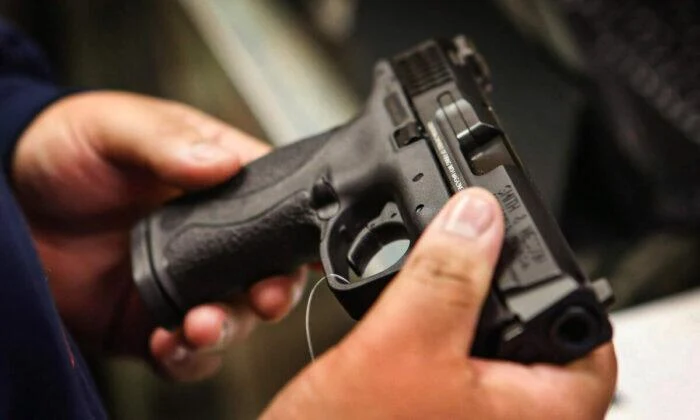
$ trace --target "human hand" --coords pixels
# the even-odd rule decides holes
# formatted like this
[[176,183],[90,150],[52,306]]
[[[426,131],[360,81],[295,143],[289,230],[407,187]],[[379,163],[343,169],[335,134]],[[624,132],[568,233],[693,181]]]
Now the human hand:
[[20,138],[14,155],[11,175],[16,193],[27,219],[59,311],[65,323],[84,349],[151,357],[167,375],[179,380],[195,380],[214,374],[221,364],[220,348],[247,335],[257,319],[277,319],[283,316],[301,295],[305,275],[303,268],[296,275],[269,279],[255,285],[247,295],[231,305],[216,304],[199,306],[189,312],[180,331],[174,332],[154,328],[134,286],[131,275],[129,231],[137,220],[164,202],[188,191],[215,185],[234,175],[243,165],[267,152],[268,147],[219,121],[184,105],[130,94],[101,92],[77,94],[54,103],[37,117]]
[[275,399],[264,414],[264,418],[345,419],[402,418],[479,419],[602,419],[613,395],[616,376],[616,362],[612,344],[604,344],[582,359],[565,366],[539,364],[528,366],[510,362],[468,358],[481,307],[486,297],[503,238],[503,222],[500,207],[492,195],[482,189],[469,189],[453,198],[430,225],[416,244],[399,275],[392,281],[380,298],[348,337],[299,374]]

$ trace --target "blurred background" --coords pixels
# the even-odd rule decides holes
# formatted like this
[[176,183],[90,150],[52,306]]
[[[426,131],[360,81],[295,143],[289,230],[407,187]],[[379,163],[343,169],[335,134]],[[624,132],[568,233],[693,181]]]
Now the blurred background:
[[[674,295],[690,293],[700,282],[700,3],[689,0],[493,0],[489,1],[281,0],[0,0],[0,15],[20,26],[44,48],[62,84],[97,89],[122,89],[178,100],[195,106],[278,146],[329,128],[348,120],[360,107],[370,88],[373,63],[431,37],[464,33],[472,38],[491,68],[495,110],[589,275],[609,277],[617,297],[616,312]],[[129,361],[93,362],[107,406],[115,419],[240,419],[255,418],[281,386],[308,362],[303,323],[303,304],[287,320],[261,327],[248,342],[227,352],[225,370],[213,379],[197,385],[173,385],[160,380],[141,364]],[[314,302],[311,322],[315,346],[321,351],[339,340],[353,325],[325,287],[320,289]],[[311,281],[323,274],[311,273]]]

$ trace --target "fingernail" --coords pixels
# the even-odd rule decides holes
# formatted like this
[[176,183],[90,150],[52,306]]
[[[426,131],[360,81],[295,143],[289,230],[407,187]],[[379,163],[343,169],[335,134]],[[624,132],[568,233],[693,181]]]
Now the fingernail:
[[182,345],[178,345],[168,357],[167,362],[174,364],[181,364],[190,356],[191,352],[189,349]]
[[190,146],[190,154],[195,160],[202,161],[210,161],[217,160],[221,158],[224,151],[221,147],[214,143],[203,141],[199,141]]
[[210,346],[200,349],[198,353],[217,353],[225,350],[238,332],[237,323],[233,319],[229,318],[225,318],[222,323],[221,330],[218,338],[216,342]]
[[493,210],[493,206],[478,194],[468,193],[462,197],[460,201],[453,206],[445,224],[444,229],[449,232],[470,239],[475,239],[488,230],[494,219]]
[[304,293],[305,287],[305,282],[302,281],[297,283],[292,287],[290,308],[295,308],[298,304],[302,298]]

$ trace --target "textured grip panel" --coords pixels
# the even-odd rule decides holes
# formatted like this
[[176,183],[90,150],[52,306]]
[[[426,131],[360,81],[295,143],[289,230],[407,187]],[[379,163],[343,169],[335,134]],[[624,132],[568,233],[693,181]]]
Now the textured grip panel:
[[291,273],[302,264],[318,260],[322,223],[309,202],[314,183],[323,173],[328,161],[319,157],[327,149],[332,132],[291,144],[259,159],[244,168],[232,179],[214,188],[189,195],[171,202],[142,222],[134,231],[133,254],[134,277],[144,299],[163,325],[173,326],[180,322],[179,318],[190,308],[198,304],[225,299],[233,294],[245,291],[251,284],[270,276]]
[[260,217],[230,225],[192,225],[181,231],[168,242],[164,255],[168,263],[167,273],[181,296],[190,304],[194,304],[219,299],[244,290],[253,282],[272,275],[288,273],[304,263],[317,259],[320,232],[317,226],[314,212],[309,209],[309,194],[304,191],[294,194]]
[[[234,198],[240,199],[279,183],[285,179],[291,177],[308,163],[320,149],[331,133],[318,135],[277,150],[251,163],[242,169],[239,174],[223,184],[207,190],[186,195],[170,204],[171,208],[159,215],[161,230],[174,230],[204,203],[220,201],[228,201]],[[223,204],[227,206],[231,204]]]
[[276,150],[262,159],[253,162],[244,169],[239,177],[234,177],[236,188],[225,188],[217,198],[224,200],[234,195],[239,198],[255,193],[294,175],[298,171],[305,166],[322,147],[324,143],[333,133],[332,131],[293,144]]

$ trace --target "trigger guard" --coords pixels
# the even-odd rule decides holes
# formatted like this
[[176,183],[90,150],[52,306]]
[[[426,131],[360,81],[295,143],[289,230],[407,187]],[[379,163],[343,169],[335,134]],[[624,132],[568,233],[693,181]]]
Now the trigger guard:
[[383,247],[397,240],[403,239],[407,239],[406,231],[402,223],[396,222],[389,222],[373,227],[365,227],[356,238],[351,246],[347,256],[349,266],[358,276],[362,276],[373,257],[376,256]]
[[329,287],[345,310],[354,320],[359,320],[369,309],[377,299],[387,285],[400,270],[405,260],[406,256],[402,256],[397,262],[385,270],[370,277],[353,282],[348,283],[344,283],[338,280],[336,276],[327,276],[326,281]]
[[404,223],[397,206],[392,202],[388,202],[383,208],[378,216],[369,222],[360,232],[350,246],[347,255],[348,266],[354,271],[357,276],[363,276],[370,261],[387,245],[395,241],[402,239],[409,239]]
[[[319,252],[326,277],[326,282],[340,304],[353,319],[358,320],[363,316],[376,300],[389,282],[400,271],[408,254],[405,254],[389,267],[382,271],[371,276],[349,282],[351,268],[347,257],[350,252],[350,244],[348,240],[348,235],[353,233],[348,212],[341,211],[337,216],[330,220],[324,229]],[[373,221],[381,219],[382,214],[388,214],[391,219],[392,212],[387,213],[387,207],[395,203],[388,202]],[[354,231],[357,238],[362,229]],[[349,281],[341,281],[341,277]],[[406,229],[402,224],[402,229]]]

